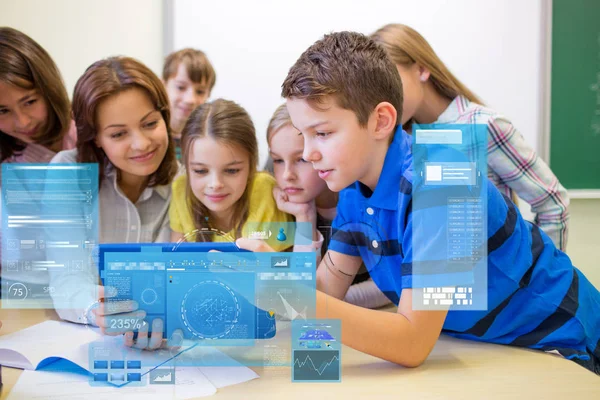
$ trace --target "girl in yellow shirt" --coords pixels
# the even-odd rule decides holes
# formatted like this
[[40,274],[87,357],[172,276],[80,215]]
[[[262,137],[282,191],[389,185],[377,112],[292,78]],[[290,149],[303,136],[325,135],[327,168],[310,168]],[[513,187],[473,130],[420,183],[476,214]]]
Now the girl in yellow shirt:
[[[182,132],[183,159],[186,170],[186,175],[181,176],[174,181],[172,189],[172,200],[169,211],[172,241],[232,242],[241,237],[248,237],[253,227],[266,226],[270,223],[283,223],[292,221],[291,217],[278,209],[272,195],[276,182],[270,175],[256,171],[258,156],[258,146],[254,126],[247,112],[241,106],[231,101],[218,99],[212,102],[203,104],[192,112]],[[281,251],[290,245],[285,241],[278,241],[275,233],[267,241],[276,251]]]

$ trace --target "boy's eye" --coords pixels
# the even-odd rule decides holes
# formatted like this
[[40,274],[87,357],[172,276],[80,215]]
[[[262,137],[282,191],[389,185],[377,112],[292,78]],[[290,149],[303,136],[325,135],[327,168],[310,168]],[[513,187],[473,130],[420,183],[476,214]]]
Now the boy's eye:
[[301,158],[297,160],[299,161],[298,162],[305,163],[309,162],[305,160],[306,159]]
[[199,175],[202,175],[207,173],[208,172],[207,169],[194,169],[193,172]]
[[0,109],[0,115],[4,115],[8,113],[9,112],[8,109]]
[[239,169],[227,169],[224,171],[228,174],[232,175],[236,174],[241,170]]
[[205,93],[206,92],[202,90],[198,90],[197,92],[196,90],[196,94],[199,96],[203,96]]
[[180,91],[185,91],[186,89],[186,87],[184,86],[177,86],[177,89]]
[[275,164],[279,164],[283,163],[283,160],[281,159],[273,159],[273,163]]
[[316,136],[325,137],[331,134],[328,132],[321,132],[317,131],[316,134]]

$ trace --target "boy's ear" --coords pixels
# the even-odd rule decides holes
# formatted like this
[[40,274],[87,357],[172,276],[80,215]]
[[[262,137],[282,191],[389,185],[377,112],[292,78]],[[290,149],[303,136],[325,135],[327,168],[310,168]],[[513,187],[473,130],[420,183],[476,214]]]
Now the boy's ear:
[[397,116],[397,112],[395,108],[391,103],[387,102],[380,102],[375,108],[372,114],[372,118],[375,118],[375,125],[373,133],[375,139],[381,140],[382,139],[386,139],[395,131],[396,125]]

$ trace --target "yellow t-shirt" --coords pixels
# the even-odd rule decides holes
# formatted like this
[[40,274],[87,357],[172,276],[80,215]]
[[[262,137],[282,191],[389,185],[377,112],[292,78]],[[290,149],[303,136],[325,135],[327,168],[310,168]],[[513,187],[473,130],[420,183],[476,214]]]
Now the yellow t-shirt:
[[[263,230],[272,224],[272,233],[266,242],[277,251],[281,251],[293,245],[293,234],[288,236],[286,241],[277,240],[278,227],[294,220],[290,215],[279,210],[273,197],[272,191],[277,182],[272,176],[263,172],[256,172],[253,182],[249,202],[249,210],[248,217],[242,228],[242,237],[249,237],[250,231],[258,229]],[[192,216],[190,204],[186,196],[186,185],[187,175],[183,175],[176,178],[172,185],[172,198],[169,210],[170,224],[172,230],[186,235],[196,230]],[[217,234],[213,235],[212,242],[228,242],[236,239],[236,229],[232,229],[226,236]],[[187,241],[194,241],[196,236],[191,234]]]

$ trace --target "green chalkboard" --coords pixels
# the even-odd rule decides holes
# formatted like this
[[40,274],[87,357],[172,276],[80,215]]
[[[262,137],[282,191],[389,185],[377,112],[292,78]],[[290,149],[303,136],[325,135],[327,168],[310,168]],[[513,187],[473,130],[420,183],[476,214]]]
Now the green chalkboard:
[[566,189],[600,189],[600,0],[553,0],[552,11],[551,109],[550,118],[550,166]]

